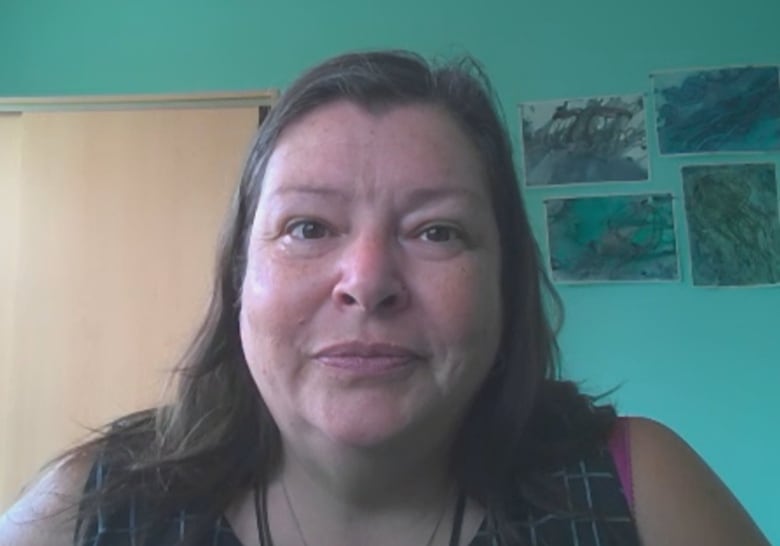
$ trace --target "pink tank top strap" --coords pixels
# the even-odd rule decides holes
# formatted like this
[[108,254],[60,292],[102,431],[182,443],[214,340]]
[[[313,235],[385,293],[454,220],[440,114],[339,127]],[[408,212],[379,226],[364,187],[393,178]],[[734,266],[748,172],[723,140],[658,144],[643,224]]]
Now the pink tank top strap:
[[630,452],[629,419],[625,417],[620,417],[615,424],[609,439],[608,444],[628,506],[633,512],[634,504],[633,485]]

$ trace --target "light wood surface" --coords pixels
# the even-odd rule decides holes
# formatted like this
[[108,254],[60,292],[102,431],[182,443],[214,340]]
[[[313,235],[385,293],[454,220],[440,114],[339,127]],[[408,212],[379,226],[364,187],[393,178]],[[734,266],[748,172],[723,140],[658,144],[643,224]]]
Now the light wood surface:
[[4,385],[0,405],[0,511],[5,508],[41,465],[94,427],[124,413],[157,403],[165,377],[200,319],[208,295],[219,228],[258,117],[257,108],[244,108],[51,113],[27,113],[9,122],[6,115],[0,119],[0,137],[16,142],[0,156],[1,228],[11,227],[0,242],[11,273],[0,277],[0,297],[12,296],[14,308],[0,307],[1,372]]
[[153,108],[216,108],[258,106],[271,106],[278,98],[279,92],[273,89],[236,92],[219,92],[176,94],[149,94],[70,96],[48,97],[43,96],[21,97],[0,97],[0,112],[65,111],[146,109]]
[[[17,264],[19,237],[20,179],[21,145],[21,115],[0,115],[0,435],[0,493],[6,493],[12,486],[9,463],[4,456],[12,440],[8,435],[12,416],[11,400],[14,389],[11,380],[13,374],[12,363],[15,341],[14,336],[15,282],[18,269]],[[5,505],[4,496],[0,500],[0,512]]]

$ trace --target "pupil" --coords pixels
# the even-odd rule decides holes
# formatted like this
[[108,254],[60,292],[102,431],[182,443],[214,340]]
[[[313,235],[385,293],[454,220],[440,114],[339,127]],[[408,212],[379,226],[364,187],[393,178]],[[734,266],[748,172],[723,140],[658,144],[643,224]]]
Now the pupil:
[[303,226],[302,225],[303,235],[306,238],[316,238],[321,235],[320,230],[321,232],[320,226],[314,223],[308,223]]
[[429,238],[434,241],[444,241],[448,240],[449,233],[447,229],[440,227],[434,227],[429,230]]

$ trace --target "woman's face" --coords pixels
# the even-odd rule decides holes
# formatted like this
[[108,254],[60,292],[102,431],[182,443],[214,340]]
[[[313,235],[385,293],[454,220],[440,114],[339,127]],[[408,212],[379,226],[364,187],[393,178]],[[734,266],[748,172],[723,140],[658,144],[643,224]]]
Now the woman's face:
[[240,330],[245,355],[257,387],[287,441],[309,435],[352,447],[372,447],[401,438],[423,438],[452,433],[494,361],[501,333],[499,238],[486,179],[477,151],[453,119],[440,108],[421,104],[394,107],[377,115],[345,100],[319,107],[285,129],[270,157],[249,240],[247,267],[241,297]]

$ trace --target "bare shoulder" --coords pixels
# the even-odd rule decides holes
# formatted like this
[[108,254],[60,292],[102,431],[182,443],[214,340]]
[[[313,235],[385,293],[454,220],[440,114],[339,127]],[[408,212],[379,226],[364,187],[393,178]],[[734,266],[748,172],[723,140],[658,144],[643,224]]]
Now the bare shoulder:
[[678,435],[663,424],[644,418],[630,418],[629,428],[636,517],[640,535],[645,546],[679,546],[695,544],[706,544],[710,546],[770,546],[768,542],[732,493],[696,452]]
[[75,528],[77,504],[83,490],[92,462],[92,456],[84,454],[69,457],[51,464],[30,484],[18,499],[0,518],[0,546],[39,546],[43,544],[54,546],[72,546]]

